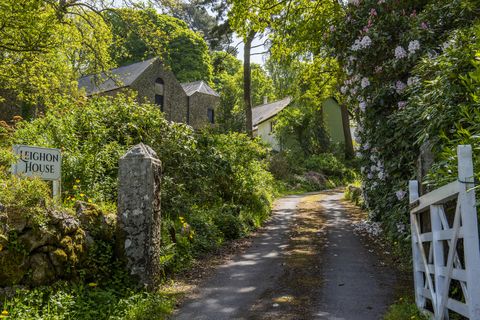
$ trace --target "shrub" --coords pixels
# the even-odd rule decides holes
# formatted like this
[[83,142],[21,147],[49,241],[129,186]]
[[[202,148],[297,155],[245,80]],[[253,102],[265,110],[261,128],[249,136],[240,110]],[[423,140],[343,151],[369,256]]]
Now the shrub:
[[[274,189],[274,179],[267,170],[267,150],[258,142],[241,133],[215,134],[208,131],[196,132],[186,124],[172,123],[165,120],[161,111],[154,105],[136,103],[134,97],[120,95],[115,97],[99,97],[75,104],[65,103],[50,111],[43,117],[30,122],[17,123],[17,129],[9,139],[11,143],[18,143],[61,148],[63,157],[62,179],[64,204],[68,206],[79,198],[98,203],[115,204],[117,192],[118,159],[133,145],[142,142],[152,147],[158,154],[163,166],[162,187],[162,214],[165,224],[164,245],[172,244],[173,258],[169,259],[170,271],[186,265],[195,254],[193,249],[213,247],[226,239],[235,238],[256,227],[269,215]],[[184,235],[185,223],[191,228],[192,234]],[[214,226],[213,231],[205,234],[206,226]],[[207,245],[207,241],[212,241],[212,246]]]

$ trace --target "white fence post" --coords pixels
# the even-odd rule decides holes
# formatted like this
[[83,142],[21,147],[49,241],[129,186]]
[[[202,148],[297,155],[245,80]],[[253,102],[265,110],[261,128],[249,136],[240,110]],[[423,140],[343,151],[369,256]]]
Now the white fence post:
[[[411,213],[410,218],[412,241],[412,254],[413,266],[415,294],[416,303],[419,308],[425,308],[425,299],[421,293],[425,285],[422,271],[419,270],[420,266],[422,263],[420,254],[418,246],[419,239],[418,239],[414,230],[414,219],[416,219],[415,215]],[[414,180],[409,180],[409,199],[410,203],[414,203],[419,197],[418,189],[419,191],[418,181]]]
[[480,320],[480,253],[478,231],[478,220],[477,216],[474,183],[474,177],[472,155],[472,150],[470,145],[459,145],[457,149],[458,161],[458,178],[462,185],[459,193],[458,200],[460,204],[462,227],[464,230],[464,252],[467,283],[467,294],[466,301],[471,319]]

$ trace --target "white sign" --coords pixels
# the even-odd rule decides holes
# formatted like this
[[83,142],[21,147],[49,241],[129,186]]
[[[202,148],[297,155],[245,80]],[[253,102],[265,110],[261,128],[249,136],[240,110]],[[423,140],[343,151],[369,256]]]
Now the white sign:
[[61,151],[58,149],[45,148],[22,145],[14,145],[13,148],[14,153],[20,158],[17,163],[13,165],[12,170],[13,174],[31,177],[38,177],[44,180],[61,180]]

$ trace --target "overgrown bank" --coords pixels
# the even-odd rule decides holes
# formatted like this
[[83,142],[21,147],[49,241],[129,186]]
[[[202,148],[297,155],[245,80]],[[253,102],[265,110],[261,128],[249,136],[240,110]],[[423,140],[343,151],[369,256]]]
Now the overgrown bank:
[[[76,221],[82,217],[70,208],[82,202],[88,206],[100,205],[102,218],[115,213],[118,159],[133,145],[142,141],[156,150],[163,164],[162,195],[162,239],[165,252],[160,258],[167,274],[186,268],[195,257],[220,245],[224,242],[244,235],[260,225],[269,215],[275,185],[273,177],[267,170],[267,150],[261,145],[240,133],[224,134],[196,133],[187,125],[168,123],[156,106],[136,104],[133,97],[119,97],[113,98],[99,98],[77,103],[67,102],[32,122],[17,121],[12,127],[3,122],[0,130],[2,142],[0,182],[4,187],[0,191],[1,214],[6,223],[1,231],[0,268],[2,286],[51,284],[53,278],[74,281],[74,287],[65,286],[58,291],[49,288],[23,293],[4,305],[14,319],[28,318],[24,310],[29,305],[38,312],[37,318],[63,319],[82,311],[85,319],[94,317],[102,319],[114,318],[116,310],[89,311],[80,306],[89,306],[86,301],[100,299],[99,295],[104,295],[109,305],[125,304],[129,297],[127,275],[123,274],[114,254],[114,236],[100,239],[92,245],[88,243],[92,238],[81,224],[77,228],[78,237],[55,230],[55,211]],[[50,199],[48,187],[43,181],[11,177],[8,170],[13,159],[10,149],[13,143],[62,148],[63,158],[62,178],[64,187],[63,204],[54,204]],[[34,270],[27,269],[35,254],[48,255],[61,252],[65,253],[65,260],[58,263],[58,268],[68,268],[68,272],[59,272],[57,277],[47,277],[31,282]],[[7,277],[7,262],[13,268],[25,265],[24,278]],[[161,299],[154,296],[145,299],[139,291],[130,298],[147,304],[149,299]],[[22,235],[30,230],[37,244],[33,245]],[[56,247],[57,242],[66,242],[68,236],[73,246],[70,253],[67,245]],[[56,294],[62,307],[51,307]],[[115,218],[106,227],[112,233],[115,229]],[[76,258],[85,249],[88,260]],[[96,270],[82,268],[85,261],[89,267],[96,265]],[[125,288],[119,291],[119,287],[123,283]],[[19,226],[18,220],[26,222]]]

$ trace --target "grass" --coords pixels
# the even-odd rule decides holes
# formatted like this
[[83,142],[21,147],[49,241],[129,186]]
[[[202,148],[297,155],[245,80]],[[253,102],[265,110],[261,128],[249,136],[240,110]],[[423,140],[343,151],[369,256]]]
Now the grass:
[[103,287],[93,283],[87,285],[58,282],[53,285],[40,287],[31,290],[17,289],[13,297],[4,300],[3,308],[11,319],[25,320],[30,319],[60,320],[67,319],[98,320],[109,319],[148,320],[163,319],[173,311],[178,293],[162,290],[154,292],[139,290],[127,285],[114,285],[110,284]]
[[384,320],[427,320],[428,318],[422,314],[418,308],[417,308],[416,304],[409,299],[404,298],[400,298],[396,303],[390,306],[388,311],[386,315],[384,316]]

